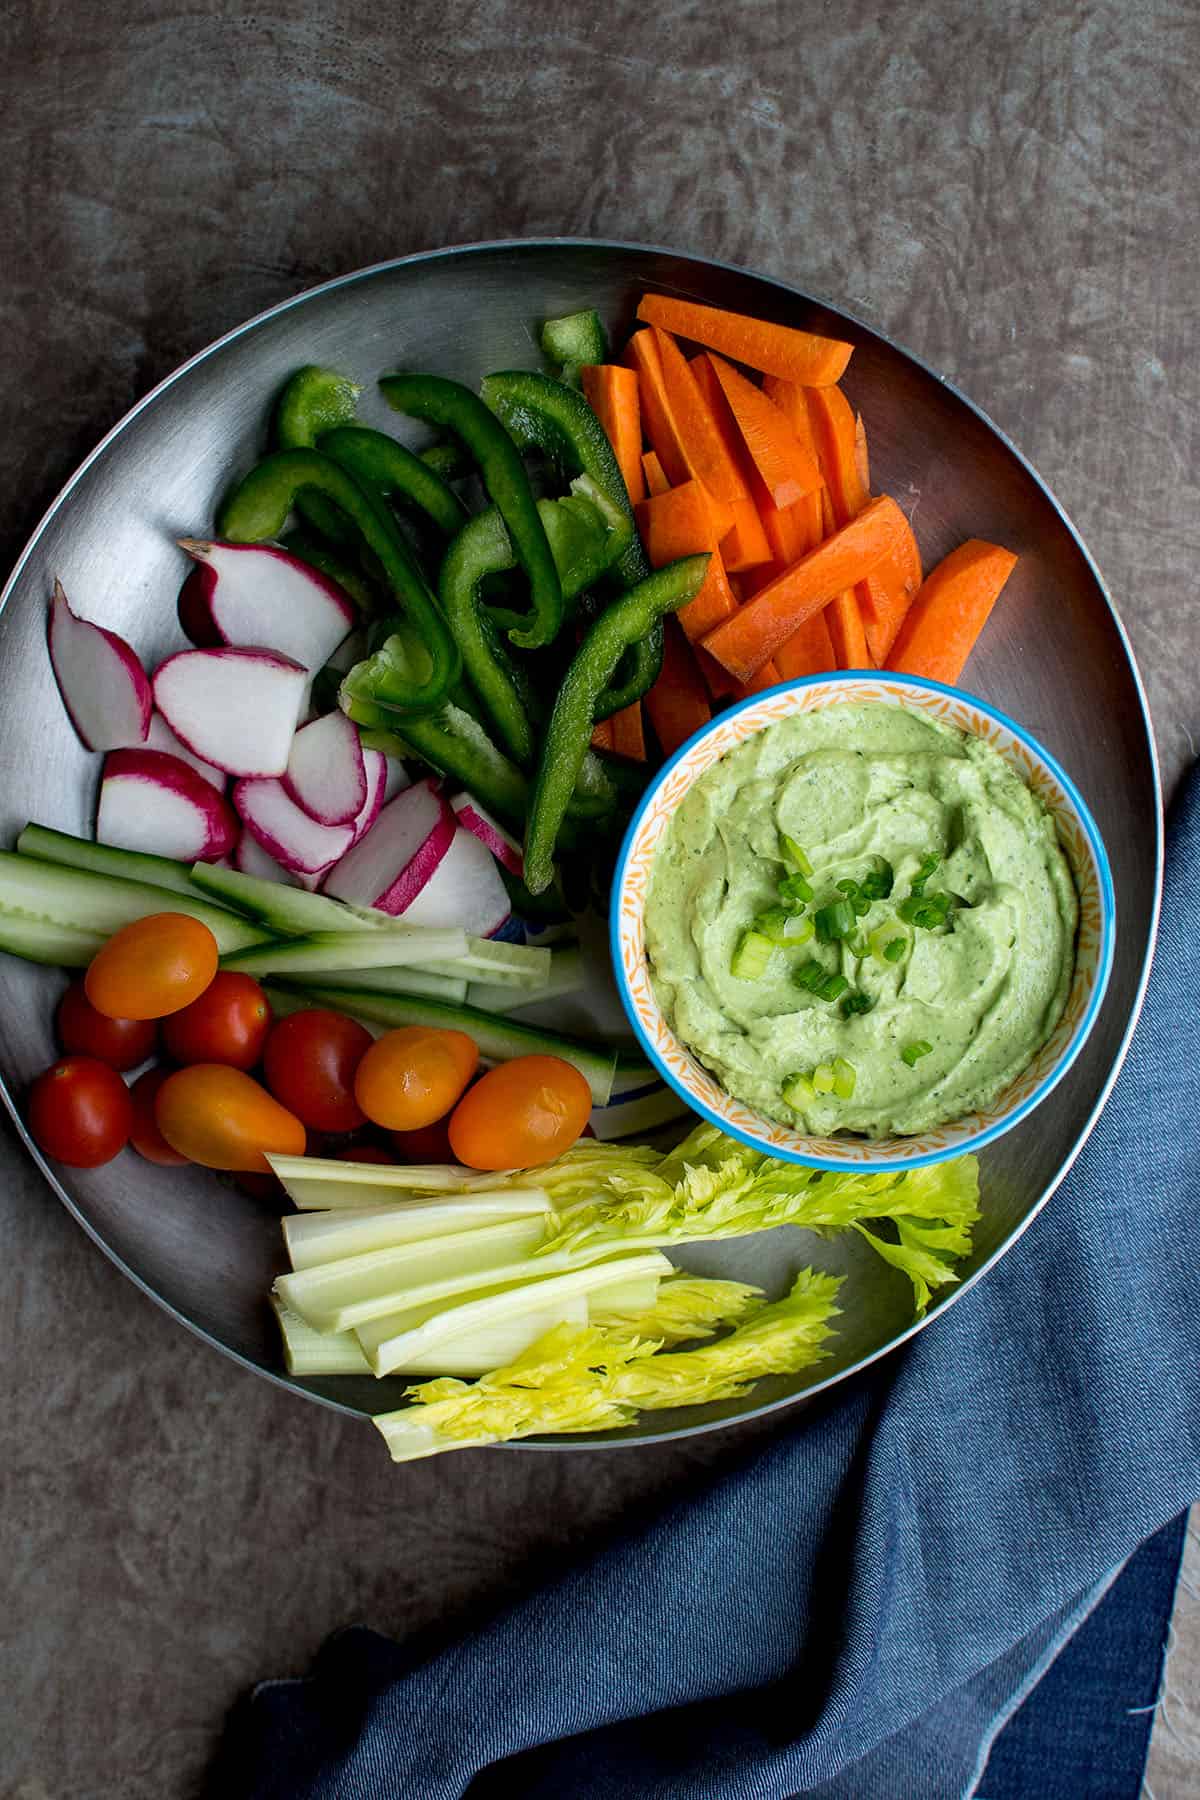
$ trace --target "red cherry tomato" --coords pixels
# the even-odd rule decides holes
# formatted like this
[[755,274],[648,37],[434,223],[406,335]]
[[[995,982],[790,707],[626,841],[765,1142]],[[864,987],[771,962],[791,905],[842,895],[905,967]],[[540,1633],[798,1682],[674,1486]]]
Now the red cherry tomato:
[[168,1055],[181,1066],[200,1062],[225,1064],[246,1071],[258,1065],[273,1021],[272,1008],[260,984],[247,974],[220,970],[202,994],[185,1007],[166,1018],[163,1025],[163,1042]]
[[139,1077],[130,1090],[133,1109],[133,1120],[130,1135],[131,1146],[144,1159],[161,1166],[176,1166],[185,1164],[188,1159],[173,1149],[162,1136],[157,1126],[155,1107],[158,1091],[173,1071],[166,1067],[156,1067],[147,1070]]
[[455,1160],[449,1141],[449,1114],[426,1126],[404,1131],[393,1131],[390,1135],[402,1162],[416,1165],[445,1164]]
[[412,1026],[386,1032],[373,1043],[360,1062],[355,1078],[355,1098],[368,1118],[392,1131],[409,1131],[430,1125],[450,1111],[462,1094],[478,1065],[478,1049],[472,1038],[457,1030]]
[[83,980],[75,980],[65,991],[57,1009],[56,1028],[60,1043],[67,1053],[92,1057],[117,1070],[128,1070],[147,1060],[155,1051],[158,1025],[152,1020],[113,1018],[98,1011],[87,998]]
[[167,912],[142,917],[117,931],[95,956],[85,975],[86,994],[93,1007],[112,1018],[158,1019],[186,1006],[205,990],[217,972],[219,953],[215,937],[206,925],[186,914]]
[[372,1043],[371,1034],[361,1024],[341,1014],[321,1008],[297,1012],[277,1023],[268,1037],[264,1057],[264,1077],[272,1093],[311,1130],[339,1133],[355,1130],[366,1123],[366,1117],[353,1095],[356,1069]]
[[46,1155],[72,1167],[93,1168],[111,1161],[129,1141],[134,1107],[125,1084],[110,1065],[88,1056],[70,1056],[57,1061],[31,1085],[28,1108],[29,1129],[37,1145]]
[[593,1099],[587,1082],[574,1066],[555,1056],[529,1055],[502,1064],[485,1074],[462,1099],[450,1119],[449,1140],[457,1161],[480,1170],[519,1169],[554,1160],[578,1140],[588,1122]]

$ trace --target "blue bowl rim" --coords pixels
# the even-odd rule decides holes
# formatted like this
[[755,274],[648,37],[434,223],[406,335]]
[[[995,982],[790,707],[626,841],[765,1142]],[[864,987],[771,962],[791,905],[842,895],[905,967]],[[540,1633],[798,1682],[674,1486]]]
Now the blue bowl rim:
[[[1116,898],[1108,855],[1100,831],[1078,787],[1059,762],[1021,725],[1001,709],[965,690],[928,678],[884,670],[842,670],[794,679],[762,690],[728,708],[686,740],[662,766],[640,800],[624,835],[615,869],[610,902],[609,937],[614,976],[622,1006],[641,1047],[658,1074],[691,1109],[737,1141],[785,1161],[824,1170],[890,1171],[897,1173],[943,1162],[961,1154],[974,1154],[1021,1123],[1060,1083],[1081,1053],[1097,1017],[1109,983],[1115,956]],[[622,953],[621,902],[629,857],[643,818],[664,780],[695,746],[729,720],[760,705],[767,696],[866,681],[918,689],[957,700],[981,712],[1017,738],[1054,777],[1075,809],[1090,847],[1099,878],[1101,927],[1096,979],[1086,1007],[1060,1058],[1032,1094],[981,1131],[945,1148],[877,1162],[804,1153],[766,1143],[729,1122],[690,1091],[663,1061],[643,1026],[629,992]],[[855,1149],[861,1151],[862,1139],[854,1138]]]

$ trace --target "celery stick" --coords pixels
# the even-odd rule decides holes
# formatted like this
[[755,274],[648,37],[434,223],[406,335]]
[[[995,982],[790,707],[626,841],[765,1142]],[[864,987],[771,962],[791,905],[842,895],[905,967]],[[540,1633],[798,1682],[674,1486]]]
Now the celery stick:
[[303,1212],[281,1220],[285,1243],[294,1271],[305,1270],[369,1252],[458,1233],[480,1225],[494,1225],[548,1212],[551,1205],[545,1191],[513,1189],[480,1193],[456,1200],[443,1200],[424,1205],[409,1203],[320,1212]]
[[[404,1374],[453,1375],[462,1378],[480,1377],[502,1366],[527,1349],[546,1331],[561,1323],[581,1327],[587,1324],[587,1297],[580,1295],[450,1339],[436,1348],[414,1356],[404,1365]],[[369,1372],[370,1366],[355,1334],[350,1333],[361,1360],[361,1366]]]
[[[366,1203],[393,1205],[410,1195],[414,1201],[438,1194],[461,1195],[503,1187],[510,1177],[446,1165],[394,1166],[301,1156],[267,1154],[271,1167],[295,1205],[305,1211],[363,1207]],[[514,1205],[513,1212],[542,1210],[539,1205]]]
[[285,1365],[289,1373],[296,1376],[371,1374],[370,1366],[355,1335],[351,1332],[329,1334],[317,1332],[272,1295],[271,1302],[282,1336]]
[[[637,1255],[612,1258],[581,1267],[553,1270],[558,1258],[546,1257],[525,1265],[525,1279],[514,1279],[500,1286],[501,1271],[494,1271],[498,1284],[492,1292],[464,1291],[456,1304],[438,1303],[432,1295],[419,1299],[414,1291],[413,1306],[361,1322],[355,1330],[377,1376],[412,1367],[412,1358],[423,1355],[465,1331],[477,1329],[575,1295],[591,1293],[638,1277],[669,1274],[673,1265],[658,1251]],[[547,1272],[538,1280],[528,1278],[533,1269]]]

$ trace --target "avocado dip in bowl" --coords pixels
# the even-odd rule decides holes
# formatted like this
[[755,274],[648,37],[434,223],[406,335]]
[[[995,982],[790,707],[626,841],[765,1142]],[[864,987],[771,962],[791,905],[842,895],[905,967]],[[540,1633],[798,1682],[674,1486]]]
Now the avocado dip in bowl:
[[646,795],[621,850],[613,900],[613,945],[619,990],[642,1044],[665,1079],[702,1114],[750,1144],[816,1166],[915,1166],[982,1146],[1024,1117],[1067,1071],[1096,1016],[1113,957],[1114,906],[1105,852],[1095,825],[1069,778],[1014,722],[965,693],[911,677],[851,674],[816,677],[768,690],[731,709],[683,747]]

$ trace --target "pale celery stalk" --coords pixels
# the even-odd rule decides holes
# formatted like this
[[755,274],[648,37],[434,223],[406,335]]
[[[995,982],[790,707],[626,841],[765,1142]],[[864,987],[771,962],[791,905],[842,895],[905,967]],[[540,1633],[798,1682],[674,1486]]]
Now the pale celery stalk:
[[271,1303],[282,1336],[285,1365],[289,1373],[296,1376],[371,1374],[370,1366],[353,1332],[319,1333],[272,1294]]
[[[275,1289],[283,1301],[318,1330],[339,1331],[410,1304],[436,1300],[465,1288],[527,1278],[530,1254],[543,1239],[546,1231],[540,1216],[506,1221],[350,1257],[278,1278]],[[568,1252],[568,1267],[607,1254],[608,1248],[579,1258]]]
[[507,1177],[443,1165],[394,1166],[268,1153],[268,1162],[295,1205],[302,1210],[324,1210],[334,1208],[360,1208],[365,1204],[393,1204],[407,1195],[423,1199],[436,1194],[458,1195],[491,1190],[504,1185]]
[[[522,1353],[546,1331],[561,1323],[579,1327],[586,1326],[588,1314],[586,1296],[576,1296],[551,1307],[540,1309],[453,1338],[422,1355],[418,1353],[406,1364],[403,1373],[425,1375],[452,1375],[462,1378],[477,1378],[504,1364]],[[366,1368],[370,1369],[360,1345],[359,1352]]]
[[437,1238],[479,1226],[494,1225],[549,1212],[549,1197],[542,1191],[509,1189],[422,1204],[410,1201],[390,1206],[373,1205],[291,1215],[280,1221],[292,1269],[298,1271],[402,1244]]
[[590,1297],[595,1291],[639,1277],[670,1274],[672,1265],[660,1253],[650,1252],[635,1256],[617,1257],[531,1279],[531,1271],[545,1269],[552,1259],[524,1265],[523,1279],[505,1271],[494,1271],[496,1286],[490,1291],[471,1293],[464,1285],[456,1296],[411,1293],[409,1308],[394,1310],[396,1316],[390,1320],[379,1314],[355,1328],[375,1374],[382,1375],[411,1367],[412,1358],[434,1349],[453,1337],[584,1293]]

